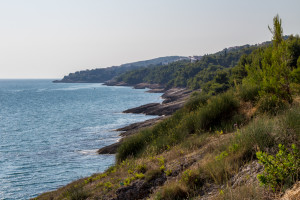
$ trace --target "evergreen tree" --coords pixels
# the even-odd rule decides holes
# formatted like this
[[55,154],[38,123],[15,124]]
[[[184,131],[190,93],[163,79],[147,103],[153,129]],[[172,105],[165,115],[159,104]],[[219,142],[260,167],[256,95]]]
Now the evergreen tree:
[[287,43],[283,38],[283,33],[281,25],[281,20],[277,14],[273,20],[273,29],[269,28],[273,36],[273,45],[267,48],[259,50],[255,58],[251,64],[246,66],[248,74],[248,78],[246,79],[244,84],[249,83],[253,85],[258,85],[260,89],[259,93],[261,100],[265,100],[265,104],[272,104],[276,106],[283,103],[282,101],[292,102],[291,89],[290,91],[291,75],[291,68],[289,65],[291,56],[290,55]]
[[280,18],[278,14],[273,18],[273,29],[268,26],[268,27],[270,31],[273,35],[273,43],[276,48],[283,40],[283,31],[282,27],[281,23],[282,25],[282,20]]

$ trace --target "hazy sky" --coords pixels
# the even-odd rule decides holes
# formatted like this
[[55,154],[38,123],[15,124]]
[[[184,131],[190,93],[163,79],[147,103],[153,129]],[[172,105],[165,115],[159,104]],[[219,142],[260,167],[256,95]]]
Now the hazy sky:
[[227,47],[248,44],[254,44],[272,39],[267,27],[272,24],[273,17],[278,13],[283,21],[284,34],[300,34],[300,0],[294,0],[168,0],[0,0],[0,78],[61,78],[68,73],[80,70],[104,67],[164,56],[177,55],[186,56],[213,53]]

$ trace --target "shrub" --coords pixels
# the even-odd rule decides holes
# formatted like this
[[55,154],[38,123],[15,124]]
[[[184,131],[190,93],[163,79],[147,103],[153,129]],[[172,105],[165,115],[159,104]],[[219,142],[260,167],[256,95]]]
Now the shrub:
[[113,173],[117,172],[115,171],[117,170],[116,165],[113,165],[109,167],[106,171],[107,174]]
[[209,96],[205,94],[201,93],[193,93],[191,97],[187,102],[184,107],[187,111],[188,112],[194,111],[207,104],[207,100],[209,99]]
[[83,200],[87,199],[90,195],[89,194],[86,190],[83,189],[83,186],[76,185],[71,187],[67,190],[67,196],[72,200]]
[[147,166],[144,164],[140,164],[142,165],[138,165],[136,168],[137,172],[141,173],[145,173],[147,170]]
[[148,138],[151,133],[150,134],[150,130],[145,130],[137,134],[126,139],[118,149],[118,152],[116,157],[118,162],[120,162],[131,156],[135,156],[144,148]]
[[269,94],[267,93],[263,95],[262,95],[258,103],[259,106],[258,107],[259,111],[263,113],[268,113],[274,115],[278,114],[279,111],[283,110],[287,106],[284,100],[273,94]]
[[239,104],[237,100],[232,93],[228,92],[215,97],[212,97],[209,103],[204,107],[199,110],[197,117],[197,128],[201,130],[212,130],[216,128],[221,126],[222,122],[227,121],[229,121],[236,112],[239,106]]
[[189,189],[194,189],[198,187],[201,187],[204,183],[203,179],[201,177],[200,171],[198,170],[192,170],[188,169],[183,172],[181,178],[181,182],[185,184]]
[[261,184],[269,186],[274,190],[280,190],[284,186],[290,186],[298,180],[300,173],[300,158],[299,151],[294,144],[292,145],[292,149],[289,153],[283,145],[279,144],[279,150],[275,157],[266,153],[260,151],[256,153],[258,159],[260,163],[264,165],[265,169],[264,173],[257,176]]
[[238,93],[240,97],[243,101],[249,101],[253,103],[257,101],[259,94],[259,86],[256,85],[244,84],[242,85],[238,88]]
[[237,133],[234,139],[233,143],[236,143],[238,145],[239,149],[244,155],[244,157],[250,159],[254,158],[256,150],[258,149],[264,151],[274,146],[275,146],[276,142],[274,138],[274,135],[270,134],[274,131],[275,123],[275,122],[266,117],[262,117],[257,119],[252,122],[242,130],[237,132]]
[[[181,142],[190,134],[195,133],[201,133],[202,130],[212,130],[218,127],[222,126],[229,130],[233,128],[233,124],[237,122],[235,121],[233,123],[232,119],[238,109],[239,105],[237,100],[232,93],[228,92],[211,99],[208,104],[195,111],[187,112],[183,109],[177,111],[174,115],[151,128],[142,131],[136,135],[126,139],[122,145],[118,148],[117,158],[118,162],[122,161],[131,156],[135,157],[142,154],[146,149],[149,151],[155,151],[152,153],[157,153],[168,149],[172,146]],[[239,117],[233,120],[240,119],[242,118]],[[151,148],[147,147],[151,146]]]

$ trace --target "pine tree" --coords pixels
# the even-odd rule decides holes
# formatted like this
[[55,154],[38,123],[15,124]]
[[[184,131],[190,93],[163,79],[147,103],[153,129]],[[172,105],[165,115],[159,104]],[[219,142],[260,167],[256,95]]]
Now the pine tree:
[[[273,35],[272,41],[273,45],[264,49],[259,50],[254,61],[251,65],[246,66],[248,77],[245,83],[259,86],[260,90],[259,94],[262,101],[265,101],[265,105],[271,104],[277,107],[284,101],[291,103],[292,99],[290,87],[291,80],[291,67],[289,66],[290,60],[290,54],[288,48],[287,42],[283,38],[283,31],[281,26],[282,22],[278,15],[276,15],[273,20],[273,28],[268,27]],[[268,107],[272,110],[274,108]]]

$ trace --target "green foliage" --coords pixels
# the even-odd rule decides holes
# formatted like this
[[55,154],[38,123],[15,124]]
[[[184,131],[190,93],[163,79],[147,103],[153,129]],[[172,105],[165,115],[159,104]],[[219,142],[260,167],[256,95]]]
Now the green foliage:
[[170,169],[169,169],[165,171],[166,176],[170,176],[172,174],[172,170]]
[[226,70],[221,70],[217,72],[216,72],[214,77],[213,80],[210,81],[202,85],[204,86],[202,87],[204,92],[209,94],[211,95],[215,95],[224,92],[230,88],[229,81],[229,76]]
[[273,18],[273,29],[269,27],[268,27],[270,31],[273,35],[273,39],[272,37],[273,43],[276,47],[282,43],[283,39],[283,32],[281,24],[282,24],[282,20],[280,18],[278,14]]
[[195,189],[202,186],[204,183],[203,179],[201,177],[200,171],[198,170],[194,170],[186,169],[182,174],[180,182],[184,183],[189,189]]
[[112,189],[113,185],[109,180],[108,182],[106,182],[103,184],[105,192],[106,191],[110,191]]
[[145,176],[143,173],[134,173],[130,172],[129,174],[131,174],[131,176],[123,180],[125,181],[121,182],[126,186],[130,185],[132,182],[138,179],[142,179],[146,177]]
[[157,159],[159,163],[160,167],[160,171],[161,169],[162,173],[165,169],[165,158],[161,156],[162,157],[158,157]]
[[90,195],[89,194],[86,190],[83,189],[83,186],[79,185],[77,185],[70,187],[67,191],[67,195],[70,199],[71,200],[83,200],[87,199]]
[[248,74],[247,78],[243,81],[243,85],[247,85],[247,87],[259,88],[260,106],[260,110],[264,112],[270,112],[274,114],[284,106],[285,102],[292,103],[292,96],[291,83],[294,81],[298,81],[298,72],[296,64],[298,58],[300,54],[300,41],[299,37],[290,36],[287,40],[284,40],[281,24],[281,20],[278,15],[274,17],[273,29],[269,28],[273,35],[273,45],[266,48],[261,48],[252,53],[252,61],[244,65]]
[[[166,150],[172,146],[181,142],[187,138],[191,134],[198,133],[203,133],[203,131],[212,131],[220,127],[228,131],[233,129],[235,124],[240,122],[241,118],[235,118],[239,104],[237,100],[232,93],[228,92],[215,97],[213,97],[208,100],[204,97],[200,96],[194,101],[184,108],[175,113],[174,115],[151,128],[142,131],[134,136],[127,138],[119,148],[118,150],[117,159],[120,162],[131,156],[135,157],[142,154],[146,150],[152,149],[153,153],[157,153]],[[195,111],[188,112],[193,109]]]
[[[180,140],[180,139],[185,136],[178,131],[174,133],[173,131],[180,123],[185,115],[183,111],[178,111],[169,118],[151,128],[143,130],[137,134],[133,136],[126,139],[123,143],[118,149],[117,160],[120,162],[131,156],[137,156],[146,149],[147,145],[151,144],[157,147],[157,150],[162,150],[167,149],[168,145],[175,142]],[[162,138],[157,140],[158,137]],[[165,140],[163,138],[164,136]]]
[[161,66],[166,63],[170,63],[181,59],[186,59],[185,57],[175,56],[169,56],[165,57],[162,57],[149,60],[141,61],[125,64],[118,66],[114,66],[106,68],[101,68],[89,70],[78,71],[74,73],[70,73],[68,76],[64,76],[64,78],[60,81],[65,82],[91,82],[102,83],[109,80],[113,79],[115,77],[132,70],[138,70],[138,69],[146,67]]
[[114,173],[115,173],[117,169],[115,165],[113,165],[109,167],[106,171],[107,174]]
[[[164,85],[168,87],[188,87],[193,89],[204,88],[204,87],[210,92],[209,86],[213,84],[212,94],[216,94],[224,91],[229,88],[230,73],[227,69],[233,68],[238,62],[241,56],[245,54],[249,54],[258,47],[247,45],[244,46],[238,47],[226,50],[221,51],[211,55],[206,55],[202,57],[200,61],[193,63],[186,61],[180,61],[172,63],[167,65],[148,68],[139,69],[130,71],[121,75],[116,79],[119,81],[123,81],[130,84],[135,84],[144,82],[149,83],[156,83]],[[244,75],[244,72],[235,69],[236,77],[237,78]]]
[[151,136],[151,131],[149,130],[145,130],[143,131],[142,131],[138,134],[132,136],[126,139],[118,149],[118,153],[116,157],[118,162],[122,161],[131,156],[135,156],[144,148],[147,141]]
[[299,60],[298,68],[296,68],[291,72],[291,76],[294,82],[299,83],[300,83],[300,56],[298,60]]
[[142,165],[138,165],[136,168],[137,172],[141,173],[145,173],[147,170],[147,166],[144,164],[140,164]]
[[185,105],[184,108],[185,110],[186,108],[187,112],[191,112],[196,110],[203,106],[205,106],[207,103],[208,98],[209,100],[209,96],[205,94],[204,95],[202,91],[201,93],[196,92],[192,94],[190,98]]
[[237,132],[233,141],[234,144],[237,144],[238,148],[238,151],[242,152],[244,158],[251,159],[255,157],[256,148],[261,150],[263,151],[269,149],[275,145],[276,145],[275,138],[275,136],[271,134],[274,131],[275,123],[273,120],[268,119],[268,117],[262,117],[260,118],[255,120],[250,123],[244,129],[240,130]]
[[85,184],[91,183],[97,180],[99,180],[108,176],[109,173],[104,173],[94,176],[92,176],[85,180]]
[[212,97],[207,105],[207,106],[200,108],[198,112],[196,117],[197,123],[196,125],[198,129],[203,130],[213,130],[216,128],[224,126],[224,124],[229,123],[233,126],[233,124],[231,120],[234,115],[236,112],[239,106],[239,104],[237,100],[232,93],[228,92],[215,97]]
[[258,108],[260,112],[265,113],[269,113],[275,115],[280,111],[287,107],[287,106],[284,100],[280,98],[276,95],[274,94],[266,93],[262,96],[261,96],[258,105],[259,103],[259,107]]
[[244,85],[240,85],[238,89],[238,95],[240,96],[243,101],[249,101],[253,103],[255,103],[257,101],[259,94],[259,87],[257,85],[243,84]]
[[299,179],[300,171],[300,158],[299,151],[294,144],[292,145],[292,149],[289,153],[285,146],[280,144],[279,146],[279,150],[275,157],[266,153],[260,151],[256,153],[258,159],[260,163],[264,165],[265,170],[263,174],[259,174],[258,177],[259,181],[264,185],[271,186],[274,191],[282,189],[285,186],[290,186]]

